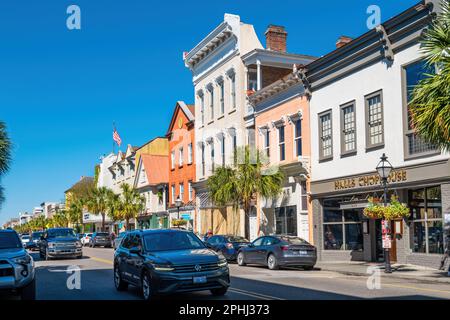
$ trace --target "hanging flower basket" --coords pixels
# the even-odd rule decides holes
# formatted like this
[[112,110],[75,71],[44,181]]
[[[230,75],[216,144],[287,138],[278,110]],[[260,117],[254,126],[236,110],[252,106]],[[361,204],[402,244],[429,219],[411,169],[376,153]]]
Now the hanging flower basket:
[[172,224],[174,227],[178,227],[187,225],[187,220],[181,219],[174,219],[173,221],[172,219]]
[[368,199],[370,205],[364,209],[364,215],[371,219],[375,219],[396,220],[406,218],[410,215],[410,209],[406,205],[399,202],[397,196],[392,195],[390,204],[385,207],[380,203],[380,199],[372,197]]

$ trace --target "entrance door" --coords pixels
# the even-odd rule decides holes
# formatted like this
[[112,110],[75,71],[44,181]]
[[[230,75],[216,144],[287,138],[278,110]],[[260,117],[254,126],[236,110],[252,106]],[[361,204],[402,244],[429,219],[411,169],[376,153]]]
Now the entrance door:
[[[379,262],[383,262],[384,260],[384,250],[382,246],[382,230],[381,219],[377,219],[375,222],[375,261]],[[390,253],[390,261],[392,262],[396,262],[397,260],[396,244],[395,235],[395,223],[391,221],[391,235],[392,233],[391,240],[391,247],[389,251]]]
[[395,236],[396,232],[395,227],[395,222],[393,221],[390,222],[392,232],[391,233],[391,242],[390,257],[390,261],[392,262],[396,262],[397,260],[396,240]]

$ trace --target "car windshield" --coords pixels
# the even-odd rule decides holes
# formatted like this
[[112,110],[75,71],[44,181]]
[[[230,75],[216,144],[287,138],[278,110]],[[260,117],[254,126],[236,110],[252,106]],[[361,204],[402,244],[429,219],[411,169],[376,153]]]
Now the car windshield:
[[48,233],[48,238],[62,238],[71,237],[75,237],[75,233],[74,232],[72,229],[57,229],[53,230],[49,230]]
[[237,236],[230,236],[226,237],[227,241],[232,242],[242,243],[245,242],[249,242],[248,240],[243,237]]
[[19,238],[16,233],[12,232],[1,232],[0,235],[0,249],[20,248],[22,248],[22,245]]
[[187,232],[161,232],[157,233],[152,233],[144,236],[145,250],[149,252],[161,251],[180,250],[200,249],[204,249],[205,245],[194,234]]
[[303,245],[310,244],[307,241],[301,238],[297,237],[284,237],[282,236],[278,238],[280,239],[280,240],[288,243],[294,245]]
[[107,236],[110,234],[106,233],[97,233],[96,236]]
[[42,233],[33,233],[32,235],[32,239],[40,239],[40,238],[42,235]]

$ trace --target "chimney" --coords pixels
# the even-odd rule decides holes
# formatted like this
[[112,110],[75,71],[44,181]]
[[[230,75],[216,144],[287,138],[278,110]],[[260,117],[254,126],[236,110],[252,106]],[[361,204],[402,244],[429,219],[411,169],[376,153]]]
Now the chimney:
[[265,33],[266,39],[266,48],[269,50],[281,52],[286,52],[287,44],[286,45],[287,37],[287,32],[285,31],[285,27],[281,26],[271,25],[269,25]]
[[352,41],[353,39],[351,37],[345,36],[340,36],[337,41],[336,44],[336,48],[340,48],[346,44]]

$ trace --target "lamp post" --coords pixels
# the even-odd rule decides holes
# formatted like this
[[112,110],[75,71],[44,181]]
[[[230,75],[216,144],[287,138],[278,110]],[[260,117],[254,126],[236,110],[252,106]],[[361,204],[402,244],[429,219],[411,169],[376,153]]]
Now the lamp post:
[[175,202],[175,206],[177,207],[177,218],[179,221],[180,217],[180,208],[182,205],[182,201],[179,196],[178,196]]
[[[384,207],[387,207],[387,181],[389,176],[393,169],[393,168],[388,159],[384,152],[376,169],[381,179],[383,185],[384,195]],[[390,260],[390,252],[389,247],[385,248],[384,247],[385,273],[392,273],[391,265]],[[389,242],[391,241],[390,236],[391,228],[389,220],[382,219],[383,226],[382,230],[385,230],[385,236]]]

